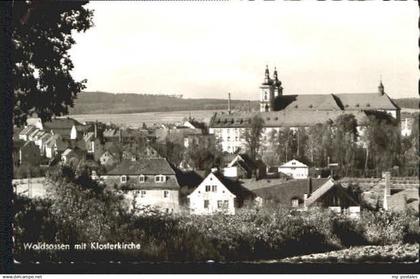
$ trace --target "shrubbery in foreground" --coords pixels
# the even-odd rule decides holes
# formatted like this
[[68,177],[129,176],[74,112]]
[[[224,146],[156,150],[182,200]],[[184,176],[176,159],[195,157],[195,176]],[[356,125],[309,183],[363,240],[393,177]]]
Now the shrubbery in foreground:
[[[16,202],[17,211],[15,229],[15,254],[17,260],[44,261],[90,261],[94,262],[109,261],[204,261],[209,260],[226,261],[272,259],[329,251],[362,245],[384,245],[410,243],[416,242],[420,235],[418,217],[403,213],[381,212],[363,212],[360,219],[350,219],[325,210],[314,209],[306,212],[299,212],[282,209],[240,209],[235,216],[216,215],[212,216],[166,215],[154,214],[147,216],[137,216],[123,213],[124,211],[109,210],[112,200],[119,200],[104,195],[101,201],[78,202],[72,206],[65,206],[66,212],[57,208],[57,204],[50,202],[32,201],[19,198]],[[142,244],[140,250],[97,251],[93,250],[75,251],[41,251],[25,250],[22,243],[29,242],[63,243],[70,244],[88,242],[97,241],[102,243],[131,242]],[[73,225],[68,221],[73,220],[77,223]],[[95,208],[88,209],[96,204]]]

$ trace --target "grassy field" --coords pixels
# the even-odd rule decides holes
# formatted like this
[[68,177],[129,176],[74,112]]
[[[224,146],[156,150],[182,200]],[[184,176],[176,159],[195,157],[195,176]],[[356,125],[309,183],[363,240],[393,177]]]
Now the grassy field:
[[89,121],[93,121],[97,120],[104,123],[112,123],[123,126],[130,127],[140,127],[144,123],[149,126],[155,123],[170,123],[181,122],[185,118],[190,116],[200,121],[208,123],[211,117],[216,111],[214,110],[196,110],[194,111],[182,111],[160,112],[131,113],[121,114],[89,114],[71,115],[69,116],[81,122]]

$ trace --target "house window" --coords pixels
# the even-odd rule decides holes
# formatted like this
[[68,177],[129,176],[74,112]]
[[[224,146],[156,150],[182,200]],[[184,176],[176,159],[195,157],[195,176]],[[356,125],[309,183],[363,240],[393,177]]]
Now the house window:
[[211,187],[211,191],[214,192],[218,191],[217,190],[217,186],[216,185],[212,185]]
[[144,198],[146,194],[146,192],[147,191],[143,190],[139,193],[141,194],[141,198]]
[[221,209],[223,205],[223,201],[222,200],[218,200],[217,203],[218,210],[219,209]]
[[209,208],[209,200],[204,200],[204,208]]
[[292,199],[291,203],[292,201],[292,207],[298,207],[299,205],[299,200],[297,199]]
[[205,187],[205,191],[208,192],[210,192],[210,185],[206,185]]
[[155,178],[155,182],[157,183],[161,183],[165,182],[165,178],[167,178],[163,175],[156,175]]
[[224,200],[223,203],[223,207],[224,209],[228,209],[229,205],[229,201],[228,200]]
[[164,193],[164,198],[168,198],[169,194],[170,193],[166,190],[165,189],[163,195]]
[[127,181],[127,176],[125,175],[121,176],[120,179],[121,183],[126,183]]
[[140,175],[139,177],[139,181],[140,183],[144,183],[145,181],[145,176],[144,175]]

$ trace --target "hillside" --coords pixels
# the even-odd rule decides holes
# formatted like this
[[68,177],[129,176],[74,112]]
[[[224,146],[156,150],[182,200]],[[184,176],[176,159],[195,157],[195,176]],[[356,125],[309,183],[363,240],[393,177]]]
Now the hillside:
[[419,109],[419,98],[402,98],[398,99],[393,99],[394,102],[401,108]]
[[[207,98],[199,99],[188,99],[180,98],[175,96],[163,95],[130,94],[126,93],[115,94],[103,92],[82,92],[75,101],[74,108],[70,108],[70,114],[102,114],[107,113],[111,114],[124,113],[156,112],[165,111],[200,110],[227,110],[227,99],[211,99]],[[419,109],[419,98],[402,98],[400,99],[393,99],[397,105],[402,108]],[[248,110],[250,104],[245,100],[232,100],[232,109],[244,110]],[[258,109],[258,101],[251,101],[251,106],[253,110]]]
[[[227,110],[227,99],[185,99],[173,96],[163,95],[128,94],[115,94],[103,92],[82,92],[75,101],[74,107],[70,109],[70,114],[96,114],[109,113],[113,114],[120,113],[135,113],[146,112],[169,111],[194,110]],[[232,108],[239,109],[248,109],[248,101],[240,100],[232,100]],[[257,104],[254,100],[251,104],[252,108],[257,108]]]

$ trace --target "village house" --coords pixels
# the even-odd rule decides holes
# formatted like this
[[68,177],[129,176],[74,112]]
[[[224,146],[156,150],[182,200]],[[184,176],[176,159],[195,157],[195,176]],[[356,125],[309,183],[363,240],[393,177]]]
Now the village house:
[[111,153],[112,152],[106,151],[100,156],[99,160],[101,165],[106,166],[111,166],[115,164],[119,161],[116,157],[116,156]]
[[18,138],[19,139],[24,141],[28,141],[29,139],[29,134],[30,134],[39,128],[36,127],[31,125],[29,125],[24,128],[24,129],[20,131]]
[[231,215],[235,214],[235,208],[243,206],[244,202],[247,200],[253,200],[254,196],[252,192],[243,187],[238,183],[222,176],[222,175],[214,173],[210,173],[197,187],[192,193],[187,196],[190,213],[197,215],[209,215],[217,213],[229,214]]
[[369,207],[373,209],[381,208],[385,210],[401,212],[402,211],[411,211],[418,214],[419,210],[419,188],[420,182],[418,177],[391,177],[391,172],[384,172],[381,178],[364,178],[346,177],[340,181],[341,184],[350,186],[351,185],[355,186],[361,190],[361,200]]
[[27,164],[35,166],[39,165],[41,161],[40,151],[33,141],[27,141],[20,147],[19,152],[19,165],[23,164]]
[[65,151],[68,147],[68,143],[64,142],[61,136],[59,135],[53,135],[45,142],[44,146],[45,150],[45,157],[46,157],[50,159],[60,154]]
[[278,167],[278,171],[291,177],[295,179],[306,179],[308,176],[308,170],[309,170],[308,166],[297,160],[294,159],[290,161],[285,163]]
[[76,148],[68,148],[61,154],[61,158],[62,162],[66,164],[70,163],[72,159],[76,159],[77,161],[77,162],[84,158],[84,151],[79,148],[75,147]]
[[264,177],[266,173],[266,165],[260,160],[253,160],[246,154],[237,154],[228,164],[223,170],[224,177],[227,177],[241,179],[254,177],[258,179]]
[[113,187],[124,192],[129,209],[156,209],[165,213],[176,213],[180,211],[179,202],[179,185],[175,172],[166,159],[162,158],[143,158],[136,161],[124,160],[105,175],[100,177],[108,187]]
[[76,120],[68,117],[66,118],[55,118],[50,121],[43,123],[44,130],[53,134],[57,134],[61,136],[65,140],[70,140],[70,139],[74,140],[81,139],[85,133],[89,128],[88,126],[84,125]]
[[341,185],[330,178],[307,178],[309,179],[292,180],[286,181],[282,183],[262,188],[254,189],[252,190],[258,197],[262,206],[276,205],[287,208],[293,208],[303,210],[309,207],[313,207],[328,208],[338,213],[347,213],[353,216],[358,215],[360,211],[360,205]]

